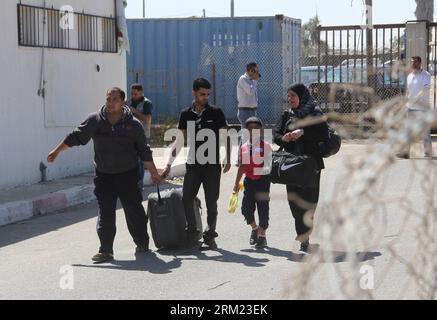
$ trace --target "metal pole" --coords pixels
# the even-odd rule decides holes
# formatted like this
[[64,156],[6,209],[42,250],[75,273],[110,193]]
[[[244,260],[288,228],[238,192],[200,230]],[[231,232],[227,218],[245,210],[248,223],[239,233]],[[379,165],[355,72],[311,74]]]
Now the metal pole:
[[[378,68],[374,69],[373,62],[373,23],[372,19],[373,13],[373,0],[366,0],[365,2],[367,10],[366,15],[366,36],[367,48],[366,52],[367,58],[366,68],[367,72],[367,82],[369,87],[376,90],[376,76],[375,72]],[[369,95],[368,100],[368,108],[370,109],[372,106],[372,95]],[[376,68],[378,61],[376,58]]]
[[[320,66],[322,65],[321,56],[321,33],[320,26],[318,26],[317,29],[317,41],[318,59],[318,72],[317,70],[318,78],[318,83],[322,82],[321,81],[321,70]],[[324,71],[327,72],[327,70]]]
[[145,10],[146,3],[145,5],[146,0],[143,0],[143,18],[145,18],[146,12],[146,8]]
[[217,97],[216,92],[217,94],[216,85],[216,66],[215,61],[212,65],[212,74],[213,80],[212,78],[213,99],[213,104],[216,105],[217,103]]
[[231,0],[231,17],[234,17],[234,12],[235,14],[234,7],[234,0]]

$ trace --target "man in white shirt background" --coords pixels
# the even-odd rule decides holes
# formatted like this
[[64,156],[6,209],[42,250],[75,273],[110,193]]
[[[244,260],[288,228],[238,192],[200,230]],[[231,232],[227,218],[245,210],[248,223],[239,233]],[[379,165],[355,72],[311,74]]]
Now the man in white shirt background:
[[257,89],[258,81],[260,77],[259,69],[257,63],[251,61],[246,67],[246,73],[239,78],[237,85],[238,113],[237,116],[240,122],[242,130],[245,128],[245,124],[247,119],[257,116],[258,100],[258,94]]
[[[407,89],[406,93],[408,113],[408,117],[412,119],[430,110],[430,99],[431,75],[426,71],[422,69],[422,60],[420,56],[416,56],[411,59],[412,70],[407,79]],[[427,131],[423,138],[425,157],[432,157],[432,143],[431,132]],[[398,155],[398,157],[406,159],[410,158],[410,150],[411,146],[409,145],[403,153]]]

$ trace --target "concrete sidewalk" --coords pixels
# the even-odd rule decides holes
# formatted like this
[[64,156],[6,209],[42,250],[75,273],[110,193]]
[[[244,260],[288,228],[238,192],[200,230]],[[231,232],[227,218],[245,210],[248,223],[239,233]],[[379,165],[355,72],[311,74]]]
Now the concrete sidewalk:
[[[8,190],[3,190],[0,194],[0,226],[14,223],[34,217],[51,213],[95,200],[93,180],[94,172],[83,174],[62,179],[45,182],[27,186],[23,186]],[[185,175],[186,149],[183,149],[173,165],[169,180]],[[153,151],[155,164],[158,170],[165,167],[168,159],[168,149],[164,148],[155,148]],[[150,176],[146,170],[144,180],[144,185],[150,185]]]

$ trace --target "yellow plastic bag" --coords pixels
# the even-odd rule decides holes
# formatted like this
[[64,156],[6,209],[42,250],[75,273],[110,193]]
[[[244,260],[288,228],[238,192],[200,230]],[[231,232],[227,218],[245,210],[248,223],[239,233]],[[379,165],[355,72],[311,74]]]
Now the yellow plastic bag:
[[[233,192],[230,199],[228,208],[228,212],[231,214],[235,214],[235,212],[239,204],[239,193]],[[244,188],[243,185],[243,183],[240,183],[240,191]]]
[[228,208],[228,212],[231,214],[235,214],[235,212],[238,206],[239,201],[238,197],[238,193],[233,192],[230,199]]

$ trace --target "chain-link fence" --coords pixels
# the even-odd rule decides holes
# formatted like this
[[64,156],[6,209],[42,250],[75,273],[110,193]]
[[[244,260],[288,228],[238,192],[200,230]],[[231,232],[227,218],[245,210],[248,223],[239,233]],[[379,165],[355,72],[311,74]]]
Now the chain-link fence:
[[[373,127],[373,119],[364,116],[367,112],[380,103],[396,97],[405,96],[407,75],[411,72],[409,63],[406,59],[407,53],[406,24],[394,24],[392,25],[374,25],[370,30],[360,26],[347,26],[319,27],[318,36],[313,47],[302,50],[301,65],[301,79],[311,90],[323,111],[343,114],[344,125],[358,123],[362,126]],[[430,108],[436,110],[437,105],[436,92],[436,71],[437,39],[436,24],[428,24],[429,37],[428,54],[422,58],[423,62],[423,69],[428,70],[432,76],[432,82],[430,96]]]
[[311,90],[323,111],[342,114],[345,121],[353,123],[369,119],[363,119],[363,114],[370,110],[377,103],[403,94],[405,90],[406,75],[405,64],[405,24],[397,25],[380,25],[368,30],[359,26],[345,27],[318,27],[318,38],[314,47],[307,49],[308,54],[301,57],[301,79]]
[[300,76],[299,57],[295,55],[291,49],[283,46],[281,43],[259,43],[250,45],[236,46],[204,46],[201,55],[201,62],[199,67],[201,75],[211,80],[213,86],[212,93],[211,102],[222,108],[227,118],[230,123],[238,124],[237,114],[238,110],[237,89],[236,90],[238,80],[246,71],[246,65],[250,62],[255,62],[259,65],[261,76],[258,85],[258,116],[267,124],[274,124],[279,118],[284,109],[287,107],[286,91],[289,86],[298,81]]

